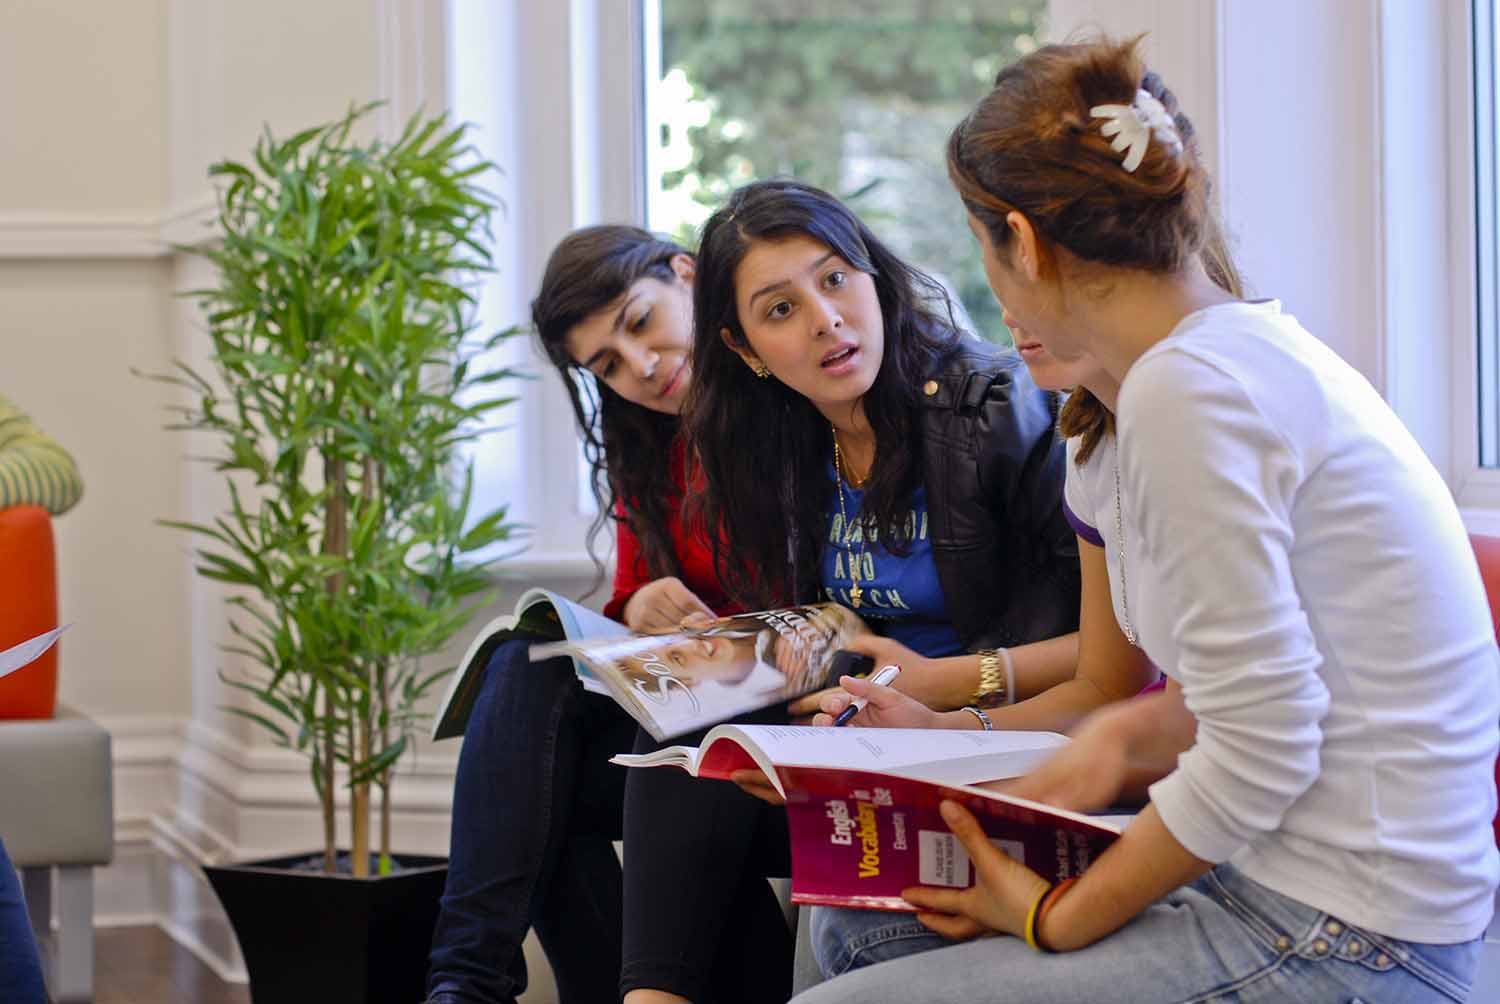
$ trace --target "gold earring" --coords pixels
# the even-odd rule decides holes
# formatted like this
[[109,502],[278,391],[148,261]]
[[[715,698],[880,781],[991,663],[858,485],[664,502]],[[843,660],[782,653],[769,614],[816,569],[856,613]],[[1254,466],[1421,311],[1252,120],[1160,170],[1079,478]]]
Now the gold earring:
[[757,359],[750,363],[750,367],[757,377],[764,380],[770,376],[770,372],[768,368],[761,360]]

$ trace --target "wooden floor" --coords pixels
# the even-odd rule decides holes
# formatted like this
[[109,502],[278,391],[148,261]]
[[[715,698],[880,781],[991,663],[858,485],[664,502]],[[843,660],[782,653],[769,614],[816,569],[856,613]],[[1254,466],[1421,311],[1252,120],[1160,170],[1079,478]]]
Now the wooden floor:
[[95,1004],[250,1004],[248,986],[225,983],[191,953],[176,943],[159,927],[96,928]]

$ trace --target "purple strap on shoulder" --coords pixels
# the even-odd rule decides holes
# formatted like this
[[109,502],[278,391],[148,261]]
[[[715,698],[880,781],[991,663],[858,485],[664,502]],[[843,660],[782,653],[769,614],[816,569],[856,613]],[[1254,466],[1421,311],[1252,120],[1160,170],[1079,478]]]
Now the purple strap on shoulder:
[[1064,501],[1063,506],[1065,517],[1077,536],[1081,539],[1097,547],[1104,547],[1104,541],[1098,530],[1082,520]]

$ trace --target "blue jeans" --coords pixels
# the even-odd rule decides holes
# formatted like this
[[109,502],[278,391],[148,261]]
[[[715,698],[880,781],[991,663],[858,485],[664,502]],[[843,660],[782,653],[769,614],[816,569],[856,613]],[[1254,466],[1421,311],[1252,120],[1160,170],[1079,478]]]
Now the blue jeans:
[[903,1002],[1005,1002],[1009,1004],[1070,1004],[1083,1001],[1164,1002],[1231,1004],[1356,1004],[1465,1001],[1477,970],[1478,944],[1429,945],[1404,942],[1366,932],[1266,888],[1223,864],[1196,881],[1167,895],[1115,934],[1077,952],[1042,956],[1014,937],[996,937],[955,944],[926,930],[911,915],[823,909],[814,911],[812,935],[819,964],[832,979],[795,998],[801,1004]]
[[608,764],[608,757],[631,748],[637,726],[611,699],[583,691],[567,658],[531,664],[524,640],[501,643],[492,656],[465,732],[455,785],[449,869],[430,956],[428,1000],[434,1004],[471,1004],[512,1001],[525,990],[527,978],[521,943],[533,926],[550,961],[563,1004],[617,1000],[621,947],[621,870],[612,843],[620,837],[625,769]]
[[17,875],[5,850],[4,845],[0,840],[0,989],[7,1004],[46,1004],[46,996],[38,952]]
[[[567,658],[532,665],[524,641],[499,645],[491,658],[466,729],[455,785],[449,869],[430,957],[428,1004],[513,1002],[528,982],[521,946],[528,927],[535,929],[553,971],[562,1004],[620,1000],[622,972],[622,930],[629,932],[634,973],[647,979],[638,986],[671,985],[679,969],[703,977],[703,985],[691,995],[702,1004],[744,1000],[785,1000],[790,977],[791,939],[764,874],[784,874],[733,843],[773,846],[786,858],[784,816],[725,782],[699,781],[673,769],[635,771],[634,852],[627,854],[634,896],[626,896],[612,841],[622,837],[626,771],[607,760],[637,743],[637,725],[611,699],[583,691]],[[779,831],[753,825],[766,816],[782,819]],[[631,923],[622,922],[622,900],[631,904]],[[779,996],[764,987],[767,979],[783,986]]]

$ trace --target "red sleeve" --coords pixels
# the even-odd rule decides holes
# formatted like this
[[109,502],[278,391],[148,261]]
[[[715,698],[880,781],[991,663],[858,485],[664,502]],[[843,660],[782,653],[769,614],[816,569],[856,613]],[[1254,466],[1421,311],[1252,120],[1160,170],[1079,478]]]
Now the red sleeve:
[[623,505],[617,503],[615,508],[616,544],[616,571],[611,598],[603,607],[604,615],[623,623],[623,611],[630,598],[643,586],[651,581],[638,541],[625,519]]

